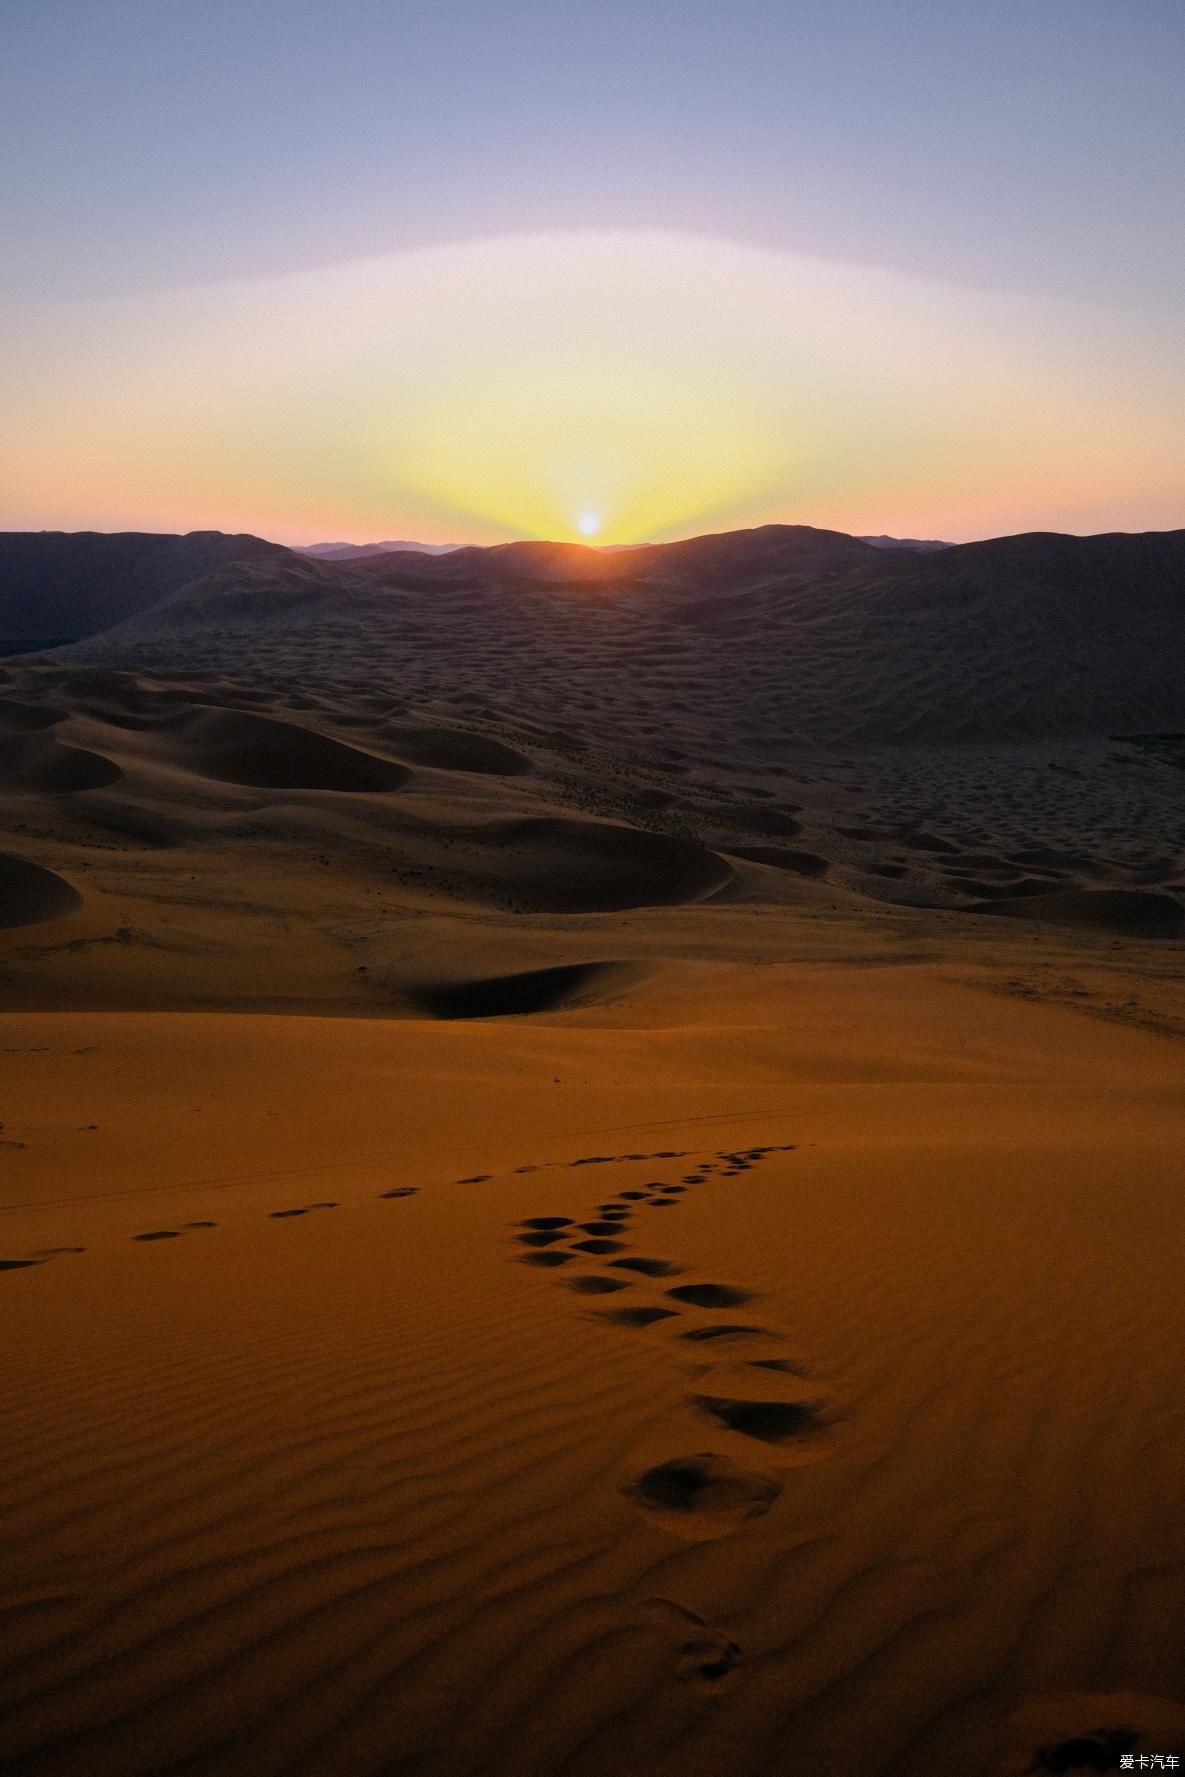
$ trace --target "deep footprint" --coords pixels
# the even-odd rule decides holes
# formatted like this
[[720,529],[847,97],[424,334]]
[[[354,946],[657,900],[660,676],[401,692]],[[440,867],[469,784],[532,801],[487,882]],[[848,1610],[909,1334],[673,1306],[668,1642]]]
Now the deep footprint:
[[610,1268],[634,1271],[644,1275],[653,1277],[677,1274],[685,1268],[673,1260],[642,1257],[614,1260]]
[[561,1281],[570,1289],[583,1295],[600,1295],[614,1293],[632,1287],[626,1280],[610,1278],[597,1275],[569,1277]]
[[640,1306],[598,1311],[600,1317],[620,1326],[643,1328],[663,1319],[672,1317],[675,1311],[656,1307],[644,1307]]
[[707,1452],[679,1457],[648,1468],[622,1491],[647,1513],[673,1526],[680,1520],[712,1520],[718,1535],[732,1526],[767,1513],[782,1489],[772,1477],[752,1472],[723,1456]]
[[696,1394],[692,1398],[696,1406],[732,1430],[767,1444],[781,1444],[822,1428],[818,1407],[810,1402],[784,1402],[768,1400],[750,1400]]
[[713,1283],[678,1285],[665,1292],[672,1298],[681,1302],[705,1308],[723,1308],[740,1305],[752,1299],[752,1293],[736,1287]]

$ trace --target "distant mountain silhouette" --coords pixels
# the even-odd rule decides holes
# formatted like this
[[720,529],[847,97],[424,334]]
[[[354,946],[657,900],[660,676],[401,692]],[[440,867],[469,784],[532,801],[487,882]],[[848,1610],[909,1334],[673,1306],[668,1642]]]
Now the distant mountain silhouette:
[[881,549],[890,550],[910,550],[922,552],[934,551],[952,547],[949,543],[939,540],[929,540],[893,537],[886,534],[862,536],[861,540]]
[[0,625],[9,635],[87,635],[57,657],[143,670],[372,677],[408,696],[449,699],[457,688],[561,722],[567,687],[602,706],[651,707],[658,734],[665,706],[701,712],[705,736],[715,724],[742,723],[753,747],[1185,731],[1185,532],[1079,537],[1037,533],[928,550],[888,549],[842,533],[803,526],[770,526],[609,552],[574,544],[529,541],[431,554],[408,550],[327,561],[248,537],[0,537]]
[[438,545],[406,540],[396,541],[385,541],[360,545],[342,541],[320,543],[304,546],[293,546],[295,552],[323,560],[337,560],[344,561],[383,554],[413,552],[435,555],[448,553],[459,546],[455,545]]

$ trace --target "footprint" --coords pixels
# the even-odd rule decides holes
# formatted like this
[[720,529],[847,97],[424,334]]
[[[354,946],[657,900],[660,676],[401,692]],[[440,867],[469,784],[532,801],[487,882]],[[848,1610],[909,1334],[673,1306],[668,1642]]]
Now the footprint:
[[213,1229],[218,1225],[212,1220],[197,1220],[187,1222],[183,1224],[183,1228],[187,1230],[194,1230]]
[[571,1262],[574,1254],[552,1250],[528,1252],[520,1256],[520,1262],[540,1267],[558,1267]]
[[14,1260],[0,1259],[0,1271],[13,1269],[28,1268],[35,1265],[40,1261],[33,1259],[20,1259]]
[[726,1457],[709,1451],[669,1459],[648,1468],[623,1487],[624,1492],[645,1514],[664,1528],[697,1540],[721,1536],[766,1513],[780,1495],[781,1487],[774,1478],[748,1469]]
[[408,1197],[417,1193],[418,1187],[397,1187],[379,1194],[382,1199],[395,1199]]
[[573,1225],[572,1218],[564,1216],[537,1216],[524,1219],[518,1224],[525,1228],[547,1230],[565,1228]]
[[651,1207],[676,1207],[677,1205],[672,1198],[663,1196],[651,1198]]
[[460,1184],[464,1184],[480,1182],[487,1182],[493,1175],[472,1175],[455,1181]]
[[661,1619],[666,1619],[677,1636],[675,1671],[680,1680],[711,1690],[717,1689],[731,1677],[742,1655],[741,1645],[712,1628],[701,1616],[671,1600],[659,1597],[645,1600],[643,1606]]
[[665,1196],[673,1196],[683,1194],[687,1188],[685,1185],[675,1184],[676,1185],[665,1186],[661,1188],[661,1194]]
[[638,1306],[598,1311],[600,1317],[622,1326],[641,1328],[655,1323],[660,1320],[672,1317],[676,1311],[663,1308]]
[[644,1257],[634,1257],[612,1261],[611,1268],[635,1271],[643,1275],[654,1277],[676,1274],[686,1268],[673,1260]]
[[623,1279],[611,1278],[595,1275],[575,1276],[560,1280],[570,1289],[584,1295],[599,1295],[617,1292],[632,1287],[630,1283]]
[[132,1237],[136,1242],[146,1242],[171,1239],[181,1237],[178,1230],[155,1230],[137,1234]]
[[684,1339],[691,1342],[705,1342],[734,1339],[748,1336],[780,1338],[784,1336],[772,1332],[768,1329],[753,1325],[737,1323],[718,1323],[694,1328],[680,1335]]
[[284,1219],[301,1216],[316,1210],[338,1208],[337,1202],[323,1201],[304,1206],[273,1212],[269,1212],[271,1219]]
[[626,1250],[625,1243],[617,1240],[600,1237],[595,1237],[573,1243],[574,1250],[601,1256],[611,1253],[618,1253]]
[[713,1283],[678,1285],[665,1292],[671,1297],[681,1302],[705,1308],[722,1308],[740,1305],[752,1299],[752,1293],[736,1287]]
[[565,1239],[565,1234],[561,1231],[550,1232],[540,1231],[528,1231],[512,1237],[520,1244],[541,1248],[552,1245]]
[[[83,1253],[86,1249],[80,1246],[63,1246],[38,1250],[33,1256],[33,1260],[46,1260],[58,1256],[74,1255]],[[0,1262],[0,1269],[6,1263],[10,1264],[15,1262]],[[31,1261],[21,1261],[16,1263],[27,1263]]]
[[735,1398],[695,1393],[691,1398],[700,1410],[734,1431],[768,1444],[782,1444],[822,1429],[822,1422],[817,1404],[805,1401]]
[[620,1231],[616,1220],[607,1219],[585,1222],[577,1225],[586,1233],[595,1236],[614,1235]]
[[622,1199],[633,1201],[642,1200],[646,1197],[646,1192],[639,1190],[630,1190],[619,1193]]
[[1005,1725],[1006,1758],[996,1769],[999,1777],[1034,1777],[1043,1773],[1080,1774],[1154,1767],[1150,1756],[1185,1758],[1185,1709],[1167,1699],[1135,1693],[1069,1693],[1036,1699],[1018,1710]]

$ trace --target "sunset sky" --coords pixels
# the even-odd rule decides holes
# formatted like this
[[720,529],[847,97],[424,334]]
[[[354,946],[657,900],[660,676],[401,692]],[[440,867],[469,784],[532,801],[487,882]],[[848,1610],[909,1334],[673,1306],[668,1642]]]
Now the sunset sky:
[[623,543],[777,520],[958,539],[1024,529],[1140,529],[1185,526],[1185,130],[1185,18],[1178,0],[943,0],[574,5],[208,0],[200,7],[45,0],[6,14],[0,212],[0,528],[246,529],[281,539],[491,541],[534,535]]

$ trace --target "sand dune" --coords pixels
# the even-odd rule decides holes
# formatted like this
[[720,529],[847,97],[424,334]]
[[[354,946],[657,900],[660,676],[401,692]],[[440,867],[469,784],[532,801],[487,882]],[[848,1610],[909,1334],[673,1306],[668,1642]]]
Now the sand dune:
[[29,794],[42,793],[51,794],[98,788],[118,781],[122,774],[120,768],[101,754],[59,744],[51,735],[41,732],[27,735],[0,736],[0,789]]
[[560,966],[477,979],[423,984],[411,989],[412,1002],[436,1019],[467,1019],[513,1016],[553,1010],[580,1000],[591,994],[601,997],[637,978],[637,972],[624,965],[601,962]]
[[58,919],[81,906],[83,898],[71,885],[49,870],[19,857],[0,852],[0,928],[24,926]]
[[988,911],[1018,919],[1045,920],[1061,924],[1086,926],[1129,935],[1174,939],[1185,937],[1185,909],[1177,899],[1169,895],[1121,889],[1087,889],[1054,893],[1031,892],[1019,898],[1004,897],[993,902]]
[[950,983],[944,968],[786,966],[710,981],[683,970],[700,1025],[676,1021],[657,981],[615,1008],[499,1023],[43,1014],[4,1020],[23,1148],[5,1155],[5,1517],[23,1530],[7,1547],[0,1745],[13,1772],[135,1777],[185,1764],[215,1772],[417,1769],[436,1777],[556,1772],[750,1777],[801,1766],[919,1777],[1064,1769],[1074,1743],[1171,1750],[1182,1720],[1175,1621],[1185,1570],[1177,1505],[1185,1452],[1174,1406],[1185,1338],[1175,1255],[1180,1069],[1175,1043]]
[[[261,544],[103,625],[89,615],[72,657],[134,668],[222,672],[265,660],[272,672],[299,658],[350,674],[364,649],[370,668],[396,695],[449,700],[459,679],[497,687],[524,712],[563,709],[582,679],[594,688],[605,721],[655,698],[691,732],[735,757],[738,704],[763,745],[1001,741],[1043,736],[1185,731],[1185,644],[1179,593],[1185,574],[1185,533],[1079,538],[1036,534],[923,552],[885,550],[839,533],[791,526],[765,528],[607,553],[570,545],[533,543],[325,563]],[[193,539],[166,540],[193,553]]]
[[531,760],[522,753],[488,736],[447,728],[414,727],[388,724],[378,730],[380,738],[412,765],[443,770],[500,775],[519,775],[532,769]]
[[162,738],[162,750],[192,771],[228,782],[266,788],[308,788],[340,792],[397,790],[411,775],[401,766],[330,738],[311,729],[249,713],[210,708],[193,711],[167,729]]
[[829,533],[772,530],[610,554],[552,545],[317,563],[262,546],[244,563],[193,539],[163,540],[178,575],[153,598],[146,540],[122,540],[79,594],[90,641],[0,663],[1,1293],[6,1332],[0,1477],[0,1766],[25,1777],[753,1777],[995,1777],[1118,1770],[1123,1755],[1181,1752],[1185,1315],[1179,1277],[1185,860],[1173,539],[1019,539],[910,559]]

